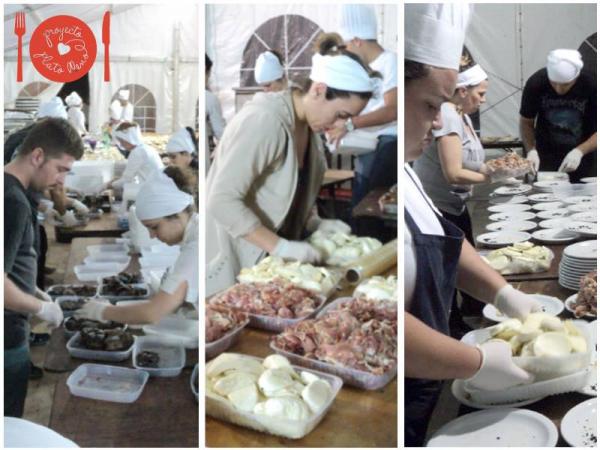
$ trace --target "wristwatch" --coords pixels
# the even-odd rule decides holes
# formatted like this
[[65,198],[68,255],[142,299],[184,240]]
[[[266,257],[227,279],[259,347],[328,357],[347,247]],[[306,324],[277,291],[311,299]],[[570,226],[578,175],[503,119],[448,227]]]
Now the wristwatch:
[[347,132],[351,132],[355,130],[355,127],[352,120],[352,117],[351,117],[347,119],[345,123],[345,127],[347,131]]

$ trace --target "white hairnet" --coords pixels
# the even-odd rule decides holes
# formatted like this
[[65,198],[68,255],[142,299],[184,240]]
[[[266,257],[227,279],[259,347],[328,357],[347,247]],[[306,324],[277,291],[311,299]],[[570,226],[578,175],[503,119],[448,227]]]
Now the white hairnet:
[[268,51],[260,54],[256,62],[254,70],[254,75],[256,83],[260,85],[274,81],[282,78],[284,73],[284,69],[280,63],[276,55]]
[[380,80],[376,78],[371,78],[365,69],[355,60],[345,55],[322,55],[317,53],[312,56],[312,66],[310,75],[310,79],[315,82],[321,82],[332,88],[346,91],[359,92],[375,92],[380,84]]
[[130,96],[130,91],[128,90],[119,90],[118,93],[118,98],[122,100],[129,100]]
[[172,135],[169,139],[166,146],[166,152],[169,153],[187,152],[191,154],[195,153],[196,149],[194,143],[190,134],[186,128],[182,128]]
[[83,102],[81,97],[80,97],[76,91],[73,91],[72,93],[68,95],[65,99],[66,104],[69,106],[81,106]]
[[377,21],[373,5],[355,4],[343,4],[340,21],[340,33],[344,41],[349,41],[355,38],[366,40],[377,40]]
[[458,74],[457,82],[456,87],[476,86],[488,78],[486,72],[482,69],[480,65],[476,65]]
[[38,119],[46,117],[50,117],[67,119],[68,117],[67,111],[63,102],[60,97],[55,96],[47,102],[40,105],[37,114]]
[[193,196],[179,190],[173,180],[161,171],[158,171],[141,186],[136,198],[136,215],[140,221],[157,219],[176,214],[186,209],[193,201]]
[[547,69],[548,77],[551,81],[559,83],[569,83],[578,77],[583,67],[583,63],[581,55],[577,50],[565,49],[557,49],[549,52],[547,59]]
[[131,144],[135,146],[141,145],[144,143],[140,128],[136,123],[136,125],[128,128],[124,130],[116,130],[113,135],[117,138],[122,139]]

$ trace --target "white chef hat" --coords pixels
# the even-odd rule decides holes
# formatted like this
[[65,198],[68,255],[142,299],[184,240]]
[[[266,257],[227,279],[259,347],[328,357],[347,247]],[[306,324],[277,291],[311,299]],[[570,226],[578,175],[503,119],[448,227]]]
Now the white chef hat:
[[66,104],[69,106],[81,106],[82,104],[82,99],[75,90],[72,93],[68,95],[65,99]]
[[456,87],[460,87],[475,86],[479,84],[488,78],[486,73],[478,64],[458,74],[457,82]]
[[123,89],[118,91],[118,98],[122,100],[129,100],[130,96],[130,91],[128,90]]
[[583,65],[582,57],[578,50],[564,49],[557,49],[552,51],[548,54],[547,61],[547,71],[548,77],[551,81],[559,83],[569,83],[579,76]]
[[458,70],[471,10],[471,6],[463,3],[443,3],[439,4],[405,4],[405,59],[441,68],[445,68]]
[[366,40],[372,40],[377,39],[377,21],[373,5],[355,4],[344,4],[342,7],[340,22],[340,33],[344,41],[349,41],[355,38]]
[[161,171],[157,171],[156,173],[143,183],[136,197],[136,215],[140,221],[157,219],[176,214],[186,209],[193,201],[193,196],[179,190],[173,180]]
[[345,55],[322,55],[317,53],[312,56],[312,66],[310,75],[310,79],[315,82],[321,82],[332,88],[346,91],[359,92],[376,92],[381,84],[379,78],[371,78],[365,69],[355,60]]
[[166,152],[171,153],[186,152],[191,154],[195,153],[196,149],[193,141],[190,134],[186,128],[182,128],[171,136],[168,141],[166,147]]
[[55,96],[47,102],[40,105],[37,114],[38,119],[46,117],[50,117],[67,119],[68,115],[66,109],[62,100],[60,97]]
[[124,140],[129,143],[135,146],[141,145],[144,143],[140,128],[136,123],[135,125],[123,130],[115,130],[114,134],[115,138],[119,138]]
[[260,54],[256,61],[254,72],[255,81],[259,85],[272,82],[283,77],[284,69],[274,53],[267,51]]

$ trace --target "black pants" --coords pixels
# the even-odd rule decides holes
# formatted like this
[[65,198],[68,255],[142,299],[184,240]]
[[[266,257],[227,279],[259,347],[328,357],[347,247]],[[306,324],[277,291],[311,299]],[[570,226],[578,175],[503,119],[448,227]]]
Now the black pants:
[[6,350],[4,350],[4,415],[12,417],[22,417],[26,398],[30,367],[29,345],[26,342],[14,348]]
[[425,439],[427,430],[431,416],[439,398],[443,385],[440,381],[405,378],[404,383],[405,390],[404,411],[405,415],[404,432],[404,447],[423,447],[425,444]]
[[[467,208],[465,208],[463,212],[458,216],[442,211],[442,215],[458,227],[463,231],[468,242],[474,246],[474,242],[471,219]],[[460,309],[461,316],[482,316],[482,310],[485,305],[481,302],[475,299],[461,290],[461,295],[463,300]],[[457,290],[455,290],[452,307],[452,312],[455,314],[459,312],[457,301]],[[450,320],[456,319],[456,316]]]

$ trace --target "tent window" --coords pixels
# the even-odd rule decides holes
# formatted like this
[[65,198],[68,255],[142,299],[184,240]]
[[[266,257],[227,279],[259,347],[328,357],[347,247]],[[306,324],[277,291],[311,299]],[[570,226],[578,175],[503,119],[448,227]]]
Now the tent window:
[[259,26],[248,41],[243,52],[243,60],[241,65],[240,82],[240,87],[251,87],[256,86],[254,78],[254,68],[256,60],[262,52],[273,49],[279,52],[283,56],[285,73],[288,79],[293,81],[307,78],[310,72],[314,44],[317,38],[322,32],[318,25],[305,17],[298,15],[281,15],[268,20]]
[[156,101],[154,96],[149,89],[137,84],[130,84],[120,87],[114,95],[111,102],[117,99],[118,91],[124,89],[130,91],[130,97],[129,101],[134,105],[134,121],[140,125],[142,132],[156,132]]

